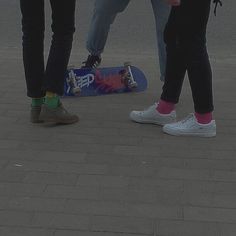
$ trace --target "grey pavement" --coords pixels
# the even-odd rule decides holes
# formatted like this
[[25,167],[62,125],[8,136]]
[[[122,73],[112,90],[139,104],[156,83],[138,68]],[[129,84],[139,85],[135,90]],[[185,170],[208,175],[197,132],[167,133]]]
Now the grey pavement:
[[[80,123],[69,126],[46,127],[42,125],[29,124],[29,99],[25,96],[26,91],[22,64],[21,45],[21,30],[18,0],[0,0],[0,69],[1,73],[0,100],[0,236],[189,236],[236,236],[236,110],[236,37],[235,16],[236,2],[232,0],[223,1],[224,7],[218,9],[218,17],[211,16],[208,33],[209,50],[214,74],[215,116],[217,124],[217,137],[212,139],[173,137],[163,134],[160,127],[152,125],[139,125],[129,121],[128,114],[133,109],[141,109],[150,105],[159,97],[162,84],[159,80],[159,71],[157,63],[154,21],[150,3],[146,0],[132,1],[126,11],[118,17],[112,28],[104,55],[103,66],[119,65],[128,60],[142,69],[148,77],[149,87],[144,93],[82,98],[63,99],[63,103],[80,116]],[[84,46],[93,4],[91,0],[78,0],[77,5],[77,29],[70,64],[79,65],[88,56]],[[186,79],[178,109],[178,114],[180,118],[193,110],[189,85]],[[50,42],[50,9],[46,3],[47,15],[46,50]]]

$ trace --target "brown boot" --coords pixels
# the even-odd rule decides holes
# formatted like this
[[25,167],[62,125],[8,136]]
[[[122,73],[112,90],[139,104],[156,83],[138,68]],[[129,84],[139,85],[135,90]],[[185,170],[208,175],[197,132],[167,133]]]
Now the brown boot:
[[60,103],[58,107],[54,108],[51,108],[44,104],[42,106],[40,114],[39,119],[44,121],[47,122],[51,122],[59,124],[70,124],[75,123],[79,121],[79,117],[77,115],[69,113],[63,106],[61,103]]
[[30,121],[33,123],[41,123],[44,121],[40,119],[39,118],[41,110],[41,106],[31,106],[30,117]]

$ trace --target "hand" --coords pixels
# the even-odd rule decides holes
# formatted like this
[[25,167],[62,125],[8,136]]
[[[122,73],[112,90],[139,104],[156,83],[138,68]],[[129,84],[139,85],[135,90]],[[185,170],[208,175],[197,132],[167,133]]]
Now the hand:
[[181,4],[181,0],[167,0],[167,3],[171,5],[172,6],[179,6]]

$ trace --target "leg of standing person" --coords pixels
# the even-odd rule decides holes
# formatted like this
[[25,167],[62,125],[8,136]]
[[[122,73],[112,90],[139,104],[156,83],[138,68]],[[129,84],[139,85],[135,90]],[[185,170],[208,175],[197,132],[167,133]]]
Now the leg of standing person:
[[[167,61],[167,82],[163,87],[163,91],[161,97],[161,101],[163,101],[163,107],[165,107],[165,102],[174,104],[178,102],[181,91],[184,76],[181,77],[181,72],[179,73],[176,71],[174,76],[171,66],[175,63],[184,66],[189,78],[194,106],[195,114],[191,114],[185,119],[176,123],[166,125],[163,127],[163,131],[169,134],[176,135],[186,135],[208,137],[216,136],[216,126],[215,122],[212,118],[212,113],[214,109],[213,103],[212,80],[212,73],[206,45],[206,31],[210,10],[211,0],[200,0],[197,2],[193,0],[190,1],[183,1],[180,7],[174,8],[173,13],[175,17],[167,30],[166,40],[167,42],[167,58],[171,58],[175,60],[169,66]],[[170,38],[172,36],[170,32],[176,32],[177,37],[174,43]],[[177,31],[170,28],[174,26],[177,30]],[[184,69],[183,67],[182,74]]]
[[105,47],[106,42],[109,34],[110,27],[114,21],[118,13],[122,12],[126,8],[130,1],[131,0],[95,0],[94,10],[88,34],[87,39],[86,47],[90,54],[87,59],[84,63],[84,67],[97,67],[101,62],[101,55]]
[[160,75],[161,75],[160,78],[161,81],[164,81],[165,76],[166,62],[166,45],[164,41],[164,31],[170,12],[170,7],[165,1],[161,0],[152,0],[152,5],[155,18],[156,28],[157,39],[157,43],[159,59]]
[[73,36],[75,29],[75,0],[50,0],[51,7],[52,11],[52,29],[53,35],[45,73],[45,88],[46,94],[45,99],[45,103],[42,107],[40,115],[40,119],[48,122],[63,123],[67,124],[79,121],[77,116],[66,111],[61,102],[59,96],[63,95],[64,89],[64,81],[72,47]]
[[[172,7],[171,14],[165,32],[165,40],[167,44],[167,60],[165,81],[161,98],[158,104],[152,106],[147,110],[143,112],[135,111],[131,112],[130,116],[132,120],[143,123],[156,123],[161,125],[168,124],[163,127],[164,132],[174,135],[187,135],[207,137],[211,137],[216,135],[216,127],[215,122],[212,118],[213,105],[212,86],[212,74],[206,47],[206,28],[208,20],[210,8],[210,0],[202,0],[197,2],[191,0],[189,1],[183,1],[179,7]],[[191,115],[182,121],[176,123],[170,124],[170,119],[175,116],[175,104],[178,103],[186,70],[188,72],[193,98],[195,111],[195,115]]]
[[47,62],[45,73],[45,90],[55,93],[59,95],[63,95],[64,85],[64,78],[67,68],[69,60],[72,47],[73,36],[75,29],[74,15],[75,11],[75,0],[59,0],[61,1],[54,0],[50,0],[52,11],[52,23],[51,27],[53,32],[51,45]]
[[[51,0],[53,25],[52,23],[53,34],[53,38],[46,69],[44,69],[43,40],[44,42],[44,0],[40,0],[36,2],[32,2],[31,0],[21,0],[23,40],[23,57],[25,70],[27,89],[27,95],[32,98],[31,121],[35,123],[43,121],[51,121],[57,123],[73,123],[78,121],[78,116],[71,114],[64,109],[58,97],[63,94],[64,79],[71,49],[74,30],[74,20],[75,0],[60,1]],[[46,99],[43,98],[46,93]],[[45,104],[42,103],[45,100]]]
[[45,28],[44,15],[44,0],[39,0],[35,2],[30,0],[20,0],[20,5],[22,16],[22,26],[23,38],[22,36],[23,44],[22,42],[23,50],[23,59],[25,75],[27,90],[27,96],[32,98],[31,111],[31,122],[35,123],[40,122],[38,118],[41,110],[41,106],[43,103],[43,98],[45,95],[45,91],[43,90],[44,70],[44,32]]
[[44,31],[45,27],[44,18],[44,0],[40,0],[35,3],[29,0],[21,0],[20,4],[22,15],[22,24],[23,38],[22,36],[23,41],[22,46],[23,44],[23,59],[27,89],[27,96],[34,98],[40,98],[44,97],[45,93],[42,89],[43,85],[44,71]]

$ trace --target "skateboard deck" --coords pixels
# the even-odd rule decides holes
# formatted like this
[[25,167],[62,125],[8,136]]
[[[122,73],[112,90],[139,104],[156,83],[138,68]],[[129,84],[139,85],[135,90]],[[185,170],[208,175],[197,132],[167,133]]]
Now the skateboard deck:
[[138,68],[128,63],[125,63],[124,66],[115,67],[99,68],[94,69],[86,68],[74,69],[76,68],[69,68],[66,75],[64,87],[64,96],[78,96],[76,97],[85,96],[95,96],[116,93],[139,92],[146,90],[147,86],[147,80],[143,72]]

